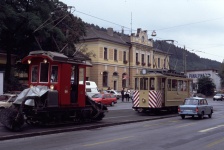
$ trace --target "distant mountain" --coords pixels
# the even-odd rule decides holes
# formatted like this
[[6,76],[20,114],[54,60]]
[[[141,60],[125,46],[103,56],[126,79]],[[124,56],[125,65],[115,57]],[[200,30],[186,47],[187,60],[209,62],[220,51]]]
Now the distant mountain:
[[197,70],[212,69],[219,70],[221,66],[221,63],[217,61],[204,58],[201,58],[197,55],[181,48],[169,43],[162,41],[157,40],[155,41],[154,42],[153,47],[163,51],[170,54],[170,69],[173,69],[179,72],[183,72],[184,70],[184,61],[183,56],[186,55],[186,70]]

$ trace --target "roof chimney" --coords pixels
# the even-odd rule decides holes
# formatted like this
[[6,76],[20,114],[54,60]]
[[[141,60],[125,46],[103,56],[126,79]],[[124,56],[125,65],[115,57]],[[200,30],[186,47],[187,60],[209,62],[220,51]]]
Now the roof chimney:
[[113,36],[113,28],[107,28],[107,31],[108,35]]

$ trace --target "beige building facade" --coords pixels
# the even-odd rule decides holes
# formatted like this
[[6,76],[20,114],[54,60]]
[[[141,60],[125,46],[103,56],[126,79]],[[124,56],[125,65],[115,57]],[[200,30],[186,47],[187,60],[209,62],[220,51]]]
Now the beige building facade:
[[153,49],[153,40],[148,37],[147,31],[139,29],[137,29],[137,33],[133,33],[129,35],[114,32],[112,28],[108,28],[107,30],[98,30],[92,27],[88,27],[86,37],[76,46],[79,47],[85,46],[87,49],[95,54],[95,57],[91,57],[92,67],[87,68],[86,75],[87,73],[87,80],[91,81],[95,81],[97,85],[100,90],[105,90],[109,87],[119,91],[123,88],[129,88],[134,89],[135,81],[133,76],[140,73],[143,68],[158,69],[169,69],[169,57],[165,52],[158,50]]

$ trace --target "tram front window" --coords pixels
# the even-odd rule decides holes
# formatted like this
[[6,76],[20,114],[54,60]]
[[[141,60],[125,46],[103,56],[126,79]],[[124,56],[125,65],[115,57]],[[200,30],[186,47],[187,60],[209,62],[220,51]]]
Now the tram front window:
[[149,90],[147,89],[148,85],[148,78],[140,78],[140,90]]
[[41,63],[41,67],[40,76],[40,82],[48,82],[48,77],[49,63]]

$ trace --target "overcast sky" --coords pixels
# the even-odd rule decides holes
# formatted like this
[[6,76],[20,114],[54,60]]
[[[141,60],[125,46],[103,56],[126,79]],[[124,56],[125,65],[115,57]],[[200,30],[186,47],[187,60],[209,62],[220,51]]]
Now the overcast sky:
[[149,38],[152,38],[151,33],[154,29],[158,35],[152,39],[165,40],[175,40],[174,44],[179,47],[185,48],[190,52],[195,53],[201,57],[222,62],[224,58],[224,0],[60,0],[69,6],[73,6],[76,8],[72,10],[74,15],[81,18],[85,22],[94,24],[106,28],[111,27],[116,31],[120,32],[123,26],[126,34],[130,34],[132,28],[132,33],[136,33],[137,28],[142,28],[142,30],[147,30]]

